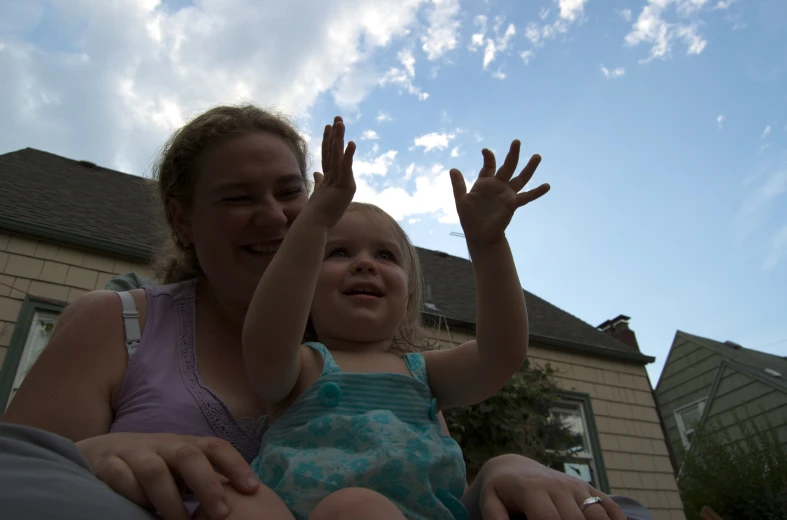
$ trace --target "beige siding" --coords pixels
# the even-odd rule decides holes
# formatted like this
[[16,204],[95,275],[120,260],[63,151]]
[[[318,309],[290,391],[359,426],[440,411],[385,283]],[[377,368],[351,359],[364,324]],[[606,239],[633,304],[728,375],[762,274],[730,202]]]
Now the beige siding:
[[[548,363],[559,372],[558,382],[563,389],[586,393],[590,395],[608,480],[613,494],[633,497],[645,505],[661,520],[684,520],[685,518],[666,442],[663,435],[645,366],[562,351],[539,345],[530,345],[528,356],[532,363],[543,366]],[[450,330],[451,339],[449,343],[449,331],[443,323],[439,330],[427,329],[429,337],[443,348],[472,339],[472,334]]]
[[0,231],[0,297],[0,367],[3,362],[12,336],[17,318],[26,294],[59,301],[71,302],[90,290],[101,289],[111,277],[132,271],[152,277],[152,272],[147,267],[121,259],[84,251],[71,247],[11,234]]

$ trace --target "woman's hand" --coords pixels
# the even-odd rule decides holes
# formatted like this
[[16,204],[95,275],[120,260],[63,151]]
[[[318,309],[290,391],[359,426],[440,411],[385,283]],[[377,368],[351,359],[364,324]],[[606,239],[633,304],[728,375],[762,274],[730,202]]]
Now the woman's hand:
[[345,128],[341,117],[337,116],[333,125],[326,125],[324,132],[322,144],[322,161],[323,173],[314,172],[315,188],[304,211],[313,212],[320,216],[328,228],[333,227],[342,216],[352,200],[356,189],[352,168],[353,156],[356,148],[355,143],[351,141],[344,147]]
[[[515,455],[506,455],[489,460],[481,470],[476,480],[462,498],[473,520],[505,520],[523,514],[530,520],[627,520],[622,511],[609,497],[586,482],[546,467],[527,458]],[[582,512],[582,502],[591,497],[601,497],[604,503],[591,505]]]
[[76,443],[96,475],[116,492],[139,505],[158,511],[163,520],[189,520],[189,515],[183,503],[182,490],[184,486],[193,493],[211,518],[218,520],[226,517],[229,512],[222,484],[228,481],[239,493],[254,494],[259,487],[259,483],[248,464],[234,447],[226,441],[216,438],[169,434],[111,433],[80,441]]
[[494,154],[488,149],[482,150],[484,162],[478,178],[468,194],[463,176],[459,170],[453,168],[450,173],[458,215],[468,244],[481,246],[501,241],[516,209],[523,206],[547,193],[551,187],[546,183],[532,190],[520,192],[530,180],[541,160],[540,156],[534,154],[528,163],[518,175],[512,179],[519,161],[520,142],[514,139],[503,165],[496,173],[496,162]]

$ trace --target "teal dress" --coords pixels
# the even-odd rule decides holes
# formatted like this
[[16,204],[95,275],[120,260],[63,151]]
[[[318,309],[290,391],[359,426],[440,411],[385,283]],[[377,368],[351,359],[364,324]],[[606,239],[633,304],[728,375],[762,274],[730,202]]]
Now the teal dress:
[[319,502],[334,491],[349,487],[361,487],[377,491],[394,502],[408,519],[466,519],[467,513],[460,500],[464,491],[466,475],[461,448],[451,437],[443,434],[437,416],[437,406],[429,387],[424,358],[420,353],[410,353],[403,356],[412,376],[389,373],[342,373],[325,346],[319,343],[306,343],[321,354],[325,363],[320,378],[295,401],[263,436],[261,452],[251,465],[262,483],[277,493],[297,519],[306,519]]

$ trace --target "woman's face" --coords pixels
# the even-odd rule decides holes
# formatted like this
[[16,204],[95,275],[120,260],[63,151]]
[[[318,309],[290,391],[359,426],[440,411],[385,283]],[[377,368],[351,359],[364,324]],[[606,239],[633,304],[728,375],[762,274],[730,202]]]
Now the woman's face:
[[185,239],[194,246],[202,269],[214,290],[222,292],[229,299],[246,304],[250,301],[255,288],[290,226],[307,202],[307,188],[294,153],[283,139],[271,133],[256,133],[236,138],[207,150],[197,160],[198,179],[195,189],[193,206],[187,218]]

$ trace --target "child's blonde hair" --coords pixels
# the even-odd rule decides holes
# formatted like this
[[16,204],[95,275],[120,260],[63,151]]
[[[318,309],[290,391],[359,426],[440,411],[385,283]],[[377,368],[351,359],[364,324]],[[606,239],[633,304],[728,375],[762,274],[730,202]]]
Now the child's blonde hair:
[[[374,204],[358,202],[352,202],[345,213],[354,211],[363,212],[380,216],[391,225],[398,237],[404,257],[401,260],[401,264],[407,276],[407,301],[405,315],[393,339],[391,350],[395,352],[411,352],[421,349],[421,344],[425,336],[421,322],[422,302],[422,277],[419,258],[416,250],[406,233],[394,218]],[[319,341],[310,320],[303,341]]]

